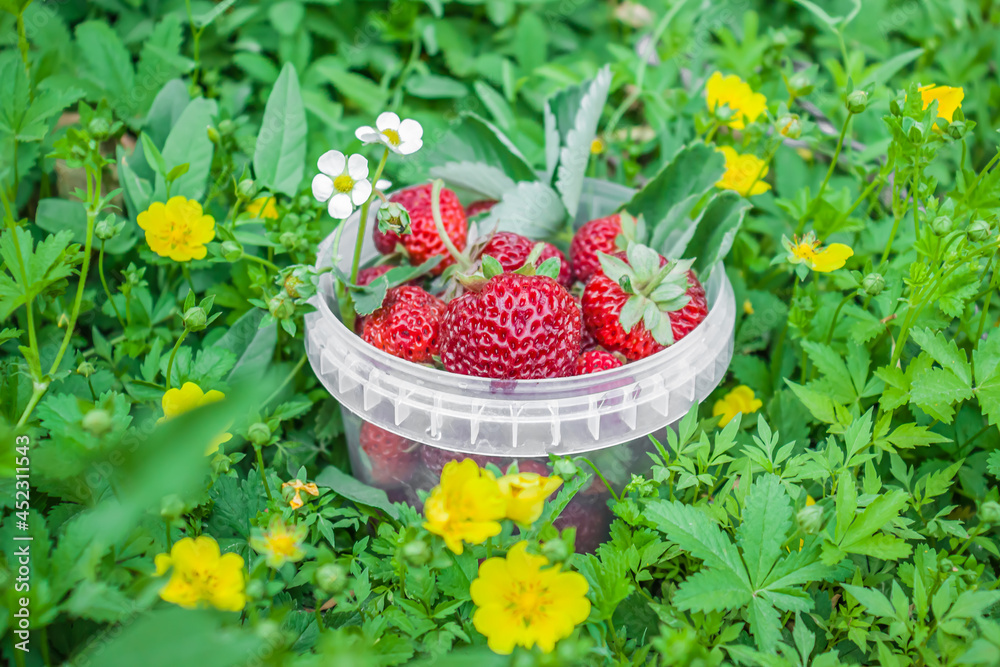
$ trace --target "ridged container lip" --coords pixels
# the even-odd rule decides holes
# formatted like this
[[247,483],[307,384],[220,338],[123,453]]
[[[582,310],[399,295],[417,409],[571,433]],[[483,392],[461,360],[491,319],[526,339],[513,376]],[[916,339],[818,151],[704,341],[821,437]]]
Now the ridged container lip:
[[[666,349],[644,359],[626,364],[617,368],[586,375],[557,378],[517,380],[503,380],[461,375],[400,359],[370,345],[344,325],[329,304],[337,302],[333,293],[333,280],[330,271],[322,275],[316,294],[311,301],[317,311],[306,317],[321,319],[325,324],[325,333],[333,335],[336,340],[314,341],[327,349],[349,351],[370,360],[372,364],[397,378],[401,384],[415,384],[425,390],[468,397],[477,400],[504,400],[518,403],[547,401],[563,398],[576,398],[591,393],[604,393],[610,385],[625,390],[654,375],[661,375],[672,366],[687,367],[689,351],[702,349],[704,341],[714,338],[731,338],[731,329],[720,336],[726,313],[722,303],[733,300],[732,288],[720,261],[713,268],[704,285],[710,310],[705,320],[685,337]],[[317,269],[324,269],[330,266],[336,232],[322,242],[316,265]],[[588,185],[608,188],[624,202],[630,197],[631,189],[601,181],[590,181]],[[344,221],[347,226],[341,240],[342,248],[355,238],[350,232],[358,226],[360,210]],[[369,233],[365,239],[366,255],[371,256],[373,246]],[[350,257],[345,252],[342,269],[349,270]],[[373,225],[376,208],[369,212],[369,231]],[[308,327],[307,338],[315,335],[316,327]]]

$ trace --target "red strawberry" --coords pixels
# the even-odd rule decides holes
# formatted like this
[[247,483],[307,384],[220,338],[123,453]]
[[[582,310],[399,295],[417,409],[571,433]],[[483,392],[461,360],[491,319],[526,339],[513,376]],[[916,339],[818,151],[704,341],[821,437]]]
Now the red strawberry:
[[[703,290],[689,270],[691,260],[669,262],[650,248],[630,242],[627,255],[609,256],[605,255],[601,262],[602,268],[592,276],[587,285],[582,299],[584,322],[600,344],[609,351],[622,353],[630,362],[644,358],[663,349],[676,341],[672,311],[680,311],[694,299],[687,292],[694,289]],[[705,308],[696,305],[690,314],[682,316],[677,320],[684,323],[683,336],[694,327],[689,326]]]
[[[426,184],[408,188],[395,193],[388,199],[404,206],[409,212],[411,233],[399,235],[394,232],[382,232],[376,227],[372,230],[376,248],[383,254],[389,254],[395,251],[397,243],[403,245],[409,256],[411,264],[418,265],[435,256],[444,256],[443,260],[430,273],[440,275],[454,260],[439,235],[434,220],[431,201],[432,184]],[[466,214],[454,192],[443,187],[440,193],[441,216],[445,231],[458,250],[463,250],[466,244],[468,227]]]
[[[505,271],[515,271],[525,264],[525,262],[537,243],[524,236],[510,232],[498,232],[489,241],[481,252],[480,256],[490,256],[497,260]],[[536,268],[548,259],[555,257],[560,263],[558,282],[568,288],[572,283],[570,265],[561,251],[551,244],[545,242],[543,248],[535,264]]]
[[453,373],[499,379],[533,379],[573,375],[580,350],[580,311],[567,291],[554,280],[546,276],[502,273],[482,282],[479,291],[470,291],[451,301],[443,318],[440,341],[441,357],[445,368]]
[[616,239],[622,232],[621,216],[617,214],[593,220],[586,223],[576,232],[570,247],[569,256],[574,279],[585,283],[600,267],[597,254],[601,252],[610,254],[616,252]]
[[470,218],[481,213],[488,211],[491,209],[498,203],[497,200],[487,199],[485,200],[478,200],[471,203],[465,208],[466,216]]
[[577,358],[577,375],[583,375],[611,369],[624,365],[615,355],[603,350],[596,349],[584,352]]
[[609,535],[609,527],[612,517],[603,500],[590,502],[577,495],[564,509],[553,523],[554,527],[561,531],[570,527],[576,528],[575,549],[578,553],[586,553],[593,552]]
[[361,286],[365,286],[369,284],[379,277],[385,274],[393,268],[395,268],[391,265],[379,265],[358,270],[357,284]]
[[364,318],[362,337],[366,342],[395,356],[417,363],[429,363],[438,352],[440,326],[446,307],[442,301],[418,287],[404,285],[388,290],[382,307]]
[[363,422],[360,433],[360,447],[367,456],[371,465],[371,478],[375,485],[382,487],[393,487],[405,482],[411,477],[418,457],[416,443],[379,427],[369,422]]
[[705,289],[698,280],[693,271],[688,271],[688,285],[687,294],[690,298],[689,303],[679,310],[670,313],[673,336],[676,342],[688,334],[707,317],[708,309]]
[[492,457],[452,451],[426,445],[420,449],[420,455],[424,465],[433,477],[433,484],[436,484],[445,465],[452,461],[461,461],[467,458],[474,460],[482,469],[490,462],[502,469],[505,459],[498,457]]

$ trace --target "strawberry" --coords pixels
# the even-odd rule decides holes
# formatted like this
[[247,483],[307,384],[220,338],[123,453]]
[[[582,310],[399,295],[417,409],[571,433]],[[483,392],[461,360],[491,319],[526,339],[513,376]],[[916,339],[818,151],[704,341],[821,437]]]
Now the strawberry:
[[438,352],[440,325],[447,306],[439,299],[416,286],[400,286],[389,289],[380,308],[364,318],[362,337],[366,342],[395,356],[417,363],[429,363]]
[[[606,350],[623,354],[630,362],[644,358],[674,343],[676,339],[672,312],[680,311],[693,300],[687,291],[702,288],[689,270],[693,260],[668,261],[649,248],[633,242],[629,244],[626,254],[615,256],[603,254],[599,256],[601,267],[588,282],[582,299],[584,323]],[[693,313],[678,320],[684,322],[683,335],[690,331],[689,324],[705,309],[696,306]]]
[[469,286],[479,291],[470,291],[449,302],[442,324],[440,343],[441,358],[445,368],[453,373],[499,379],[533,379],[573,375],[580,350],[580,311],[567,291],[553,279],[547,276],[504,272],[488,278],[479,278],[477,284]]
[[[510,232],[497,232],[489,241],[481,252],[479,256],[490,256],[497,260],[505,271],[515,271],[524,265],[537,243],[524,236]],[[558,282],[568,288],[572,283],[570,265],[561,251],[550,243],[544,243],[543,247],[534,264],[537,268],[546,260],[554,257],[558,259],[560,263]]]
[[577,375],[583,375],[611,369],[619,367],[623,365],[619,358],[612,354],[604,350],[594,349],[582,353],[577,359],[576,372]]
[[[446,267],[455,261],[438,233],[432,210],[432,185],[428,183],[398,191],[388,199],[405,207],[409,213],[411,233],[399,235],[394,232],[382,232],[377,227],[372,231],[376,248],[383,254],[390,254],[395,251],[397,244],[401,244],[406,250],[411,264],[418,265],[435,256],[443,256],[443,260],[430,272],[434,275],[440,275]],[[468,228],[466,213],[454,192],[443,187],[440,193],[441,218],[446,233],[458,250],[463,250],[466,244]]]
[[391,265],[379,265],[358,270],[357,284],[361,286],[366,286],[395,267]]
[[576,232],[570,246],[569,255],[573,278],[578,281],[585,282],[599,269],[598,253],[612,253],[616,251],[616,239],[622,232],[622,223],[620,214],[613,215],[593,220],[586,223]]
[[481,468],[485,468],[488,463],[492,463],[503,470],[504,458],[470,454],[452,451],[426,445],[420,449],[421,459],[425,467],[433,475],[433,484],[436,485],[444,466],[450,461],[461,461],[467,458],[474,460]]
[[479,214],[490,210],[498,203],[497,200],[488,199],[484,200],[479,200],[472,202],[465,208],[466,216],[469,218]]
[[670,313],[673,337],[676,342],[688,334],[707,317],[708,309],[705,289],[693,272],[689,270],[687,275],[688,279],[688,288],[686,292],[690,299],[688,303],[681,309]]
[[394,487],[406,482],[412,476],[418,456],[416,443],[379,427],[369,422],[363,422],[360,433],[360,444],[362,451],[366,454],[371,465],[371,478],[375,485],[382,487]]
[[553,526],[560,531],[573,526],[576,530],[575,547],[576,552],[581,553],[593,552],[608,536],[610,523],[612,518],[603,499],[591,501],[576,495],[553,522]]

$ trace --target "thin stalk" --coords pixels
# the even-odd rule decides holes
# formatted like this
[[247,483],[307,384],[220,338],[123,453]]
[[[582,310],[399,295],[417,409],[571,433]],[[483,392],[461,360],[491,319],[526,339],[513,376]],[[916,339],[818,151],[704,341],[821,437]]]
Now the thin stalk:
[[828,346],[831,342],[840,312],[846,304],[854,298],[854,293],[852,292],[843,298],[835,310],[825,341]]
[[[985,302],[979,324],[977,329],[976,340],[981,341],[989,315],[989,309],[994,290],[992,286],[996,279],[996,268],[994,264],[993,270],[988,286],[989,284],[990,289],[988,289]],[[996,257],[996,253],[994,253],[994,258]],[[991,265],[993,262],[991,258]]]
[[266,493],[269,502],[273,502],[273,497],[266,478],[262,453],[261,446],[254,445],[254,447],[260,478]]
[[619,499],[613,488],[605,477],[593,462],[589,459],[581,457],[583,461],[587,463],[598,477],[605,485],[615,500],[618,501]]
[[432,194],[431,198],[432,210],[437,232],[440,238],[460,268],[466,270],[471,267],[471,262],[453,243],[444,226],[440,204],[440,193],[444,182],[440,179],[434,179],[432,186]]
[[815,197],[806,212],[800,220],[796,228],[795,234],[801,234],[805,226],[807,220],[813,214],[821,199],[836,167],[841,153],[848,128],[853,115],[850,111],[842,127],[838,140],[836,148],[825,177]]
[[381,159],[371,180],[373,187],[373,194],[370,194],[366,202],[362,205],[360,215],[358,234],[356,240],[352,265],[351,280],[351,284],[356,284],[360,266],[360,260],[361,252],[366,233],[368,213],[370,206],[374,196],[374,186],[378,181],[383,171],[389,155],[389,149],[385,148]]
[[166,548],[168,552],[172,549],[172,540],[170,528],[170,520],[165,518],[164,520],[166,532]]
[[894,196],[893,206],[894,210],[894,223],[882,255],[879,265],[879,272],[885,266],[901,221],[907,212],[906,199],[902,205],[900,210],[896,212],[896,201],[899,196]]
[[111,293],[106,280],[103,267],[103,262],[105,247],[105,241],[101,239],[98,262],[98,272],[105,293],[119,322],[123,329],[125,328],[125,321],[123,320]]
[[258,257],[254,255],[244,253],[243,258],[260,264],[270,269],[276,273],[280,272],[280,270],[276,265],[269,261],[265,259]]
[[171,388],[171,375],[173,363],[177,352],[189,331],[186,327],[178,338],[172,350],[169,358],[165,376],[165,385],[168,390]]

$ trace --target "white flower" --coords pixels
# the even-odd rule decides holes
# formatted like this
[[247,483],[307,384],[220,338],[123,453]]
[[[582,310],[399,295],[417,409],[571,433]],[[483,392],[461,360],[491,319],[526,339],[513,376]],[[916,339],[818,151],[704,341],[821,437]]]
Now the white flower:
[[357,206],[362,206],[372,193],[372,187],[368,180],[369,168],[367,159],[363,156],[355,154],[346,159],[344,154],[335,150],[329,150],[318,159],[318,167],[321,173],[316,175],[312,182],[312,193],[319,202],[328,202],[328,211],[334,219],[346,219]]
[[380,143],[397,154],[406,155],[414,153],[422,147],[423,128],[417,121],[410,119],[400,120],[399,116],[393,112],[383,112],[376,120],[376,128],[365,126],[358,128],[355,133],[356,137],[366,144]]

